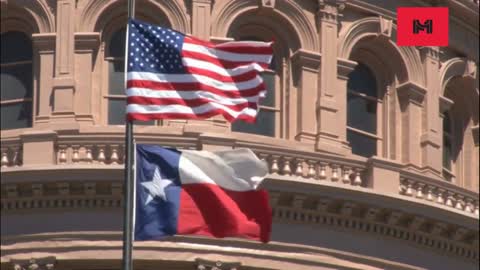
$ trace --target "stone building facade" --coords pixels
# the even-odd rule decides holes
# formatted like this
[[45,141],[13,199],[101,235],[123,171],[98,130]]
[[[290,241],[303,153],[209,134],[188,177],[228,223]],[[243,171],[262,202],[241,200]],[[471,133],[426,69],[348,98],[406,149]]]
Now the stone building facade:
[[[274,40],[274,60],[268,72],[263,75],[269,90],[255,125],[231,124],[219,117],[203,121],[183,120],[154,121],[135,125],[136,142],[158,144],[185,149],[211,150],[248,147],[269,164],[270,174],[263,186],[269,190],[274,219],[272,243],[264,244],[237,239],[218,239],[178,236],[161,241],[134,243],[135,269],[479,269],[479,92],[478,65],[479,11],[478,0],[398,1],[359,0],[136,0],[136,18],[220,43],[233,39]],[[66,270],[121,269],[121,249],[124,136],[123,114],[125,99],[123,90],[124,34],[127,16],[127,2],[122,0],[1,0],[1,269],[55,269]],[[396,6],[449,6],[450,18],[450,43],[448,47],[400,47],[396,45]]]

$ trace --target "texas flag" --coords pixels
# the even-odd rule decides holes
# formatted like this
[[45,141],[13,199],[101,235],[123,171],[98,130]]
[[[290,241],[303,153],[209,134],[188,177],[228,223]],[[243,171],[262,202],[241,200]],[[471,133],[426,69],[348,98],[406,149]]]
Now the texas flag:
[[245,149],[239,149],[215,152],[168,149],[153,145],[137,145],[136,152],[136,181],[135,240],[146,240],[161,239],[166,236],[178,234],[189,234],[219,237],[239,237],[252,239],[268,242],[270,237],[272,218],[267,191],[256,189],[268,172],[265,163],[259,160],[251,150]]

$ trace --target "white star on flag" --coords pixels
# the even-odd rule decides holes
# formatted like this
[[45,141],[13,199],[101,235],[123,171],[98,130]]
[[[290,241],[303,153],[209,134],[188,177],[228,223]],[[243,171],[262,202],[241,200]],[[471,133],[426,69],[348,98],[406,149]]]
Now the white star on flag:
[[165,179],[167,178],[162,179],[158,167],[156,167],[152,180],[149,182],[145,182],[141,183],[149,192],[148,196],[146,200],[145,205],[152,201],[154,197],[159,197],[166,201],[166,197],[165,188],[173,183],[171,179]]

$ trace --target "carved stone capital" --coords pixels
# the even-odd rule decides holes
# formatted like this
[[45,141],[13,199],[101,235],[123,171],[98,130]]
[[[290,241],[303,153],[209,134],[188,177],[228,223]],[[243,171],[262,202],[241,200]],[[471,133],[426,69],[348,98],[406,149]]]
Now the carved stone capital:
[[404,102],[413,103],[421,106],[423,102],[426,92],[426,90],[422,87],[412,82],[407,82],[397,87],[398,97],[399,95],[400,100]]
[[439,102],[440,114],[442,115],[447,111],[450,109],[454,102],[450,99],[447,98],[443,96],[440,96],[439,98]]
[[340,12],[345,8],[345,0],[336,0],[338,1],[330,0],[318,0],[318,5],[317,16],[319,23],[321,22],[336,23]]
[[78,52],[91,52],[97,49],[98,49],[100,42],[100,33],[96,32],[91,32],[87,33],[75,33],[75,51]]
[[291,57],[291,60],[293,65],[297,67],[310,69],[316,71],[319,69],[320,64],[321,56],[319,53],[306,50],[302,49],[298,49]]
[[32,40],[34,48],[36,48],[40,54],[46,54],[50,53],[53,54],[55,50],[56,34],[54,33],[34,33],[36,34],[32,34]]
[[337,61],[337,74],[338,78],[345,80],[349,79],[348,78],[348,76],[354,69],[358,64],[357,62],[345,59],[338,58]]

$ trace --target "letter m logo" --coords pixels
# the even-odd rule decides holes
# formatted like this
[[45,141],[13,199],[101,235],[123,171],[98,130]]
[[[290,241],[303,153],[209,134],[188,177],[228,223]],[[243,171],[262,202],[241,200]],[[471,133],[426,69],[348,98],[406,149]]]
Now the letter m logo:
[[397,7],[397,45],[402,46],[448,46],[449,30],[449,11],[447,7]]
[[433,22],[431,19],[427,20],[425,20],[423,24],[419,21],[421,20],[414,19],[416,20],[413,20],[413,33],[416,34],[417,34],[421,31],[426,31],[427,34],[432,34],[433,28]]

